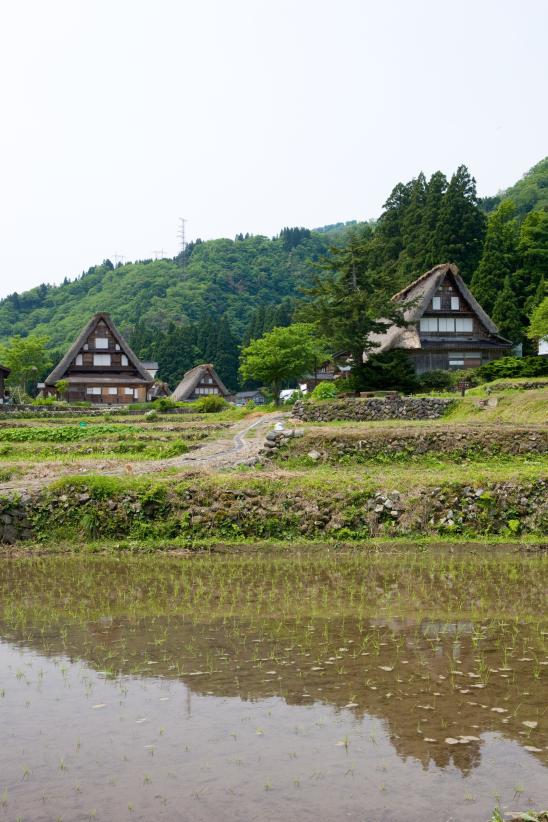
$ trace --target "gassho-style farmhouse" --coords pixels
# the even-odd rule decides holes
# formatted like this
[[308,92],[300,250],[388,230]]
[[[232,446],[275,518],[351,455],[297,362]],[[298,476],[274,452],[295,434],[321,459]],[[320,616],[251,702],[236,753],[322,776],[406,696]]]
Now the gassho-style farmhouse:
[[[375,344],[374,354],[397,348],[406,350],[418,373],[441,369],[445,370],[473,368],[510,353],[513,344],[500,335],[496,326],[472,295],[453,264],[442,264],[431,269],[394,296],[393,300],[406,306],[404,312],[405,326],[389,326],[384,333],[370,337]],[[60,362],[39,387],[43,397],[63,395],[69,402],[89,401],[93,403],[113,405],[149,401],[168,394],[165,384],[155,381],[158,363],[142,361],[137,357],[108,314],[100,312],[93,316]],[[191,402],[209,395],[217,395],[237,404],[247,401],[253,392],[230,393],[212,364],[200,364],[186,372],[170,397],[176,401]],[[348,368],[329,367],[328,363],[322,366],[322,380],[343,378]]]
[[391,326],[382,334],[372,335],[370,339],[377,344],[373,351],[379,353],[397,348],[406,350],[418,374],[435,370],[457,370],[476,367],[509,354],[512,348],[512,343],[500,335],[497,327],[475,299],[460,276],[456,264],[443,264],[435,267],[411,283],[391,298],[396,302],[410,305],[403,313],[407,326]]

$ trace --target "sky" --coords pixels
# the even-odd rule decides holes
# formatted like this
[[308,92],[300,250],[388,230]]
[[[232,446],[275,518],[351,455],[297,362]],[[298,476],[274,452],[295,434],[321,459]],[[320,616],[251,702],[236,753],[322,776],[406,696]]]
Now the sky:
[[440,169],[449,175],[463,162],[471,169],[482,197],[509,186],[547,154],[548,4],[545,0],[336,0],[0,0],[0,296],[73,277],[106,258],[133,260],[178,253],[179,217],[186,218],[186,239],[232,237],[238,232],[274,235],[285,225],[319,226],[340,221],[375,218],[395,183]]

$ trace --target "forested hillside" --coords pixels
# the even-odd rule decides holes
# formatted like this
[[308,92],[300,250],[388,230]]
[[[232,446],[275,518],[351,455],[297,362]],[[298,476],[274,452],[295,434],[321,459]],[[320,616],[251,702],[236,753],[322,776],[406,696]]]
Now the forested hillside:
[[492,211],[505,199],[509,198],[513,201],[518,215],[524,216],[532,210],[546,210],[548,206],[548,156],[534,166],[514,185],[492,197],[485,198],[481,203],[487,212]]
[[[338,223],[318,229],[285,228],[274,238],[238,234],[234,240],[221,239],[189,244],[184,255],[171,259],[141,261],[115,267],[108,260],[60,286],[43,285],[21,294],[14,293],[0,302],[0,342],[16,335],[46,335],[53,360],[57,358],[95,311],[108,311],[141,357],[159,359],[161,377],[174,385],[185,370],[202,361],[213,361],[230,388],[237,388],[239,346],[278,325],[289,325],[306,289],[312,286],[333,246],[349,248],[358,277],[366,270],[368,281],[393,292],[440,261],[456,262],[464,278],[509,339],[521,343],[532,309],[542,301],[548,269],[548,158],[539,163],[507,192],[479,201],[474,179],[463,165],[449,179],[438,170],[428,180],[422,173],[407,183],[398,183],[392,190],[376,223]],[[333,259],[324,267],[333,273]]]
[[300,287],[309,283],[312,269],[310,262],[326,253],[332,234],[321,235],[302,229],[290,229],[271,239],[261,236],[238,236],[235,240],[221,239],[190,244],[184,258],[142,261],[114,267],[110,261],[91,268],[77,279],[58,286],[43,285],[21,294],[12,294],[0,302],[0,339],[16,334],[45,333],[54,347],[66,344],[74,338],[90,315],[97,311],[108,311],[124,332],[129,334],[137,322],[165,330],[171,322],[182,324],[208,316],[216,318],[224,315],[235,334],[242,337],[254,310],[260,306],[278,303],[283,297],[295,295]]

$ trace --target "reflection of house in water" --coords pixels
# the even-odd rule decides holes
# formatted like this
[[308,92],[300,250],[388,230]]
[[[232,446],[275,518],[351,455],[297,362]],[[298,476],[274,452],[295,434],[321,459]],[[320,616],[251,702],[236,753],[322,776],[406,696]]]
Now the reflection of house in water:
[[[96,622],[67,628],[67,637],[43,636],[39,631],[22,633],[16,638],[10,628],[10,641],[48,655],[67,654],[103,672],[181,679],[191,694],[256,701],[278,696],[289,705],[320,705],[353,712],[357,719],[379,718],[397,754],[403,759],[414,758],[426,768],[433,763],[441,769],[453,764],[465,774],[478,765],[481,757],[481,741],[447,746],[446,737],[477,736],[493,731],[526,745],[519,720],[506,723],[489,707],[506,704],[515,696],[511,679],[496,675],[505,665],[502,644],[482,639],[491,670],[486,688],[476,672],[478,648],[471,641],[472,622],[393,620],[356,621],[316,620],[311,624],[273,619],[210,621],[199,623],[183,617],[120,620],[109,616]],[[527,703],[532,712],[544,706],[544,683],[533,675],[531,667],[514,659],[511,667],[520,674],[520,689],[528,691]],[[539,728],[534,744],[546,751],[534,756],[547,760],[548,732]],[[534,645],[535,635],[531,632],[530,643]]]

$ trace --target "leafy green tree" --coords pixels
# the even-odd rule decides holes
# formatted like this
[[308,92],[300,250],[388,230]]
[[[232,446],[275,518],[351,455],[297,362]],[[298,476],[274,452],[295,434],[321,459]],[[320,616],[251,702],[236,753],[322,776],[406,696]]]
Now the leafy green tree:
[[325,342],[319,339],[313,325],[304,323],[297,323],[285,328],[276,328],[255,340],[242,350],[240,366],[240,373],[243,380],[256,380],[270,387],[278,405],[279,393],[285,383],[299,378],[314,370],[315,365],[327,357]]
[[480,208],[477,196],[475,179],[471,176],[466,166],[461,165],[452,177],[442,201],[434,237],[435,247],[438,258],[437,262],[453,262],[457,264],[464,279],[469,281],[479,262],[481,256],[486,223],[485,216]]
[[333,248],[330,257],[325,260],[323,267],[326,274],[318,279],[313,289],[308,292],[313,298],[313,302],[300,313],[313,319],[323,336],[330,341],[333,349],[348,352],[351,356],[353,374],[358,373],[363,366],[363,353],[376,347],[370,338],[371,334],[384,332],[390,324],[404,325],[401,306],[391,300],[392,279],[389,273],[372,270],[369,265],[371,249],[371,236],[370,231],[352,231],[345,246]]
[[537,307],[533,312],[530,325],[527,333],[529,338],[533,340],[543,340],[548,338],[548,295]]
[[25,394],[36,394],[36,383],[47,374],[52,365],[51,359],[46,347],[48,340],[46,336],[32,335],[25,337],[16,334],[7,344],[0,345],[0,362],[12,370],[6,382]]
[[501,292],[501,288],[506,278],[514,274],[518,266],[518,227],[515,218],[515,207],[511,200],[504,200],[489,217],[482,255],[478,267],[474,273],[471,282],[471,291],[488,314],[492,313],[497,297]]
[[521,312],[516,301],[516,296],[512,286],[511,276],[507,275],[504,280],[503,286],[500,290],[495,302],[492,313],[492,319],[497,325],[502,336],[514,343],[518,343],[521,339],[523,330],[521,316]]
[[61,379],[56,382],[55,385],[58,397],[59,397],[63,400],[68,400],[68,393],[70,384],[68,379]]

